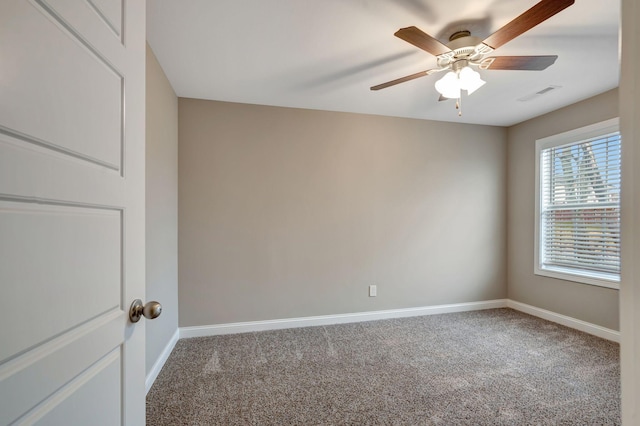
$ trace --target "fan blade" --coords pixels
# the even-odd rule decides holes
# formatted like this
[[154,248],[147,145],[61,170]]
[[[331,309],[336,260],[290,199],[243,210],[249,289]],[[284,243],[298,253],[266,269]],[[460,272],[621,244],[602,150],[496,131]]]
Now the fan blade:
[[550,55],[548,56],[509,56],[489,57],[484,59],[479,66],[480,69],[498,70],[527,70],[540,71],[545,69],[554,64],[558,56],[556,55]]
[[394,35],[399,38],[423,50],[436,56],[449,52],[452,50],[436,39],[430,36],[414,26],[411,27],[403,28],[397,31]]
[[426,70],[428,71],[423,71],[410,75],[400,78],[384,83],[371,87],[370,90],[378,90],[382,89],[401,83],[429,75],[434,70]]
[[449,98],[442,96],[444,95],[440,95],[438,99],[439,102],[451,100],[453,98]]
[[513,39],[546,20],[568,7],[574,4],[575,0],[543,0],[501,28],[484,40],[483,43],[494,49],[498,48]]

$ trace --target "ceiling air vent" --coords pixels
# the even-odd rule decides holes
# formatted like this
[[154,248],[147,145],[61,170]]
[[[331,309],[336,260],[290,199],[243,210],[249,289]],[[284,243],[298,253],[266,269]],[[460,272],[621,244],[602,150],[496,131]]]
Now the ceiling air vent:
[[539,91],[529,95],[523,97],[518,99],[517,100],[521,102],[527,102],[546,94],[550,92],[561,88],[561,86],[559,86],[551,85]]

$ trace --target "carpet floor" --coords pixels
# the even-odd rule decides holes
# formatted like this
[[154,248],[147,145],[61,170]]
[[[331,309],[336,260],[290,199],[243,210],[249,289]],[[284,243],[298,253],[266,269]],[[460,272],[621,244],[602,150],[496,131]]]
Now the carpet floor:
[[179,341],[147,396],[147,425],[157,425],[615,425],[620,424],[620,384],[619,345],[572,329],[509,309],[480,311],[188,339]]

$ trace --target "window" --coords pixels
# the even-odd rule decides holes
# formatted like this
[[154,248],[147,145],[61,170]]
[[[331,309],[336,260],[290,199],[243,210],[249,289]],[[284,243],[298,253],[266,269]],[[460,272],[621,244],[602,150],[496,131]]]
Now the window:
[[620,272],[620,216],[621,146],[618,119],[608,121],[536,141],[536,225],[535,274],[613,288],[619,288]]

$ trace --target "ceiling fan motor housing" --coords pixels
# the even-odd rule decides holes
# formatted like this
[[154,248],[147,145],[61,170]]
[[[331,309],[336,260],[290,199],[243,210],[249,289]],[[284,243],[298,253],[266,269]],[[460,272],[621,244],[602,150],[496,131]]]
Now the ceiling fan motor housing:
[[449,40],[450,42],[463,37],[467,37],[471,35],[471,32],[467,30],[461,30],[453,33],[449,38]]

